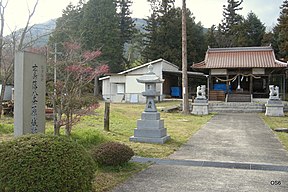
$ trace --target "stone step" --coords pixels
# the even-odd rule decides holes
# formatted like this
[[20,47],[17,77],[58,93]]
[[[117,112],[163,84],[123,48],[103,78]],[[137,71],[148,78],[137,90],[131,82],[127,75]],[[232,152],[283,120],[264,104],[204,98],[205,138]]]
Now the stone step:
[[229,113],[258,113],[265,112],[265,108],[264,110],[262,109],[213,109],[211,110],[209,109],[210,114],[212,112],[216,112],[220,113],[218,112]]
[[[265,112],[266,110],[265,104],[268,102],[266,100],[262,101],[255,100],[257,101],[249,102],[209,102],[208,108],[208,112],[210,113],[217,112],[225,112],[230,113],[228,112],[235,113],[243,112],[252,113],[258,113]],[[288,112],[288,102],[286,101],[282,101],[284,105],[284,112]],[[193,108],[191,104],[190,105],[190,110],[192,113]]]
[[243,109],[248,108],[265,108],[265,106],[263,105],[258,106],[257,104],[257,106],[255,105],[248,106],[242,105],[238,106],[234,106],[230,105],[232,106],[227,106],[223,105],[223,106],[220,105],[212,106],[210,104],[209,108],[245,108]]
[[229,94],[227,100],[229,102],[251,102],[251,95],[249,94]]
[[[209,103],[209,109],[208,107],[209,113],[214,112],[229,112],[233,113],[240,112],[254,113],[265,112],[266,108],[265,107],[265,103],[256,103],[238,102],[223,102],[219,103]],[[286,103],[284,106],[284,112],[288,112],[288,106]]]
[[246,112],[250,113],[257,112],[264,112],[265,110],[265,106],[264,104],[260,104],[243,102],[228,102],[226,103],[210,103],[209,106],[209,112]]

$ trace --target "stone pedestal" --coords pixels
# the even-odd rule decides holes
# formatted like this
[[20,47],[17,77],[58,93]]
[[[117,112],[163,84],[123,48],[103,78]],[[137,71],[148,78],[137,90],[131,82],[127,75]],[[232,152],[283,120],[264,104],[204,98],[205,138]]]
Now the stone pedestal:
[[197,115],[208,115],[209,111],[208,113],[208,100],[206,99],[195,99],[193,104],[192,102],[192,114]]
[[167,140],[171,139],[169,135],[167,135],[167,130],[164,126],[164,120],[160,120],[160,113],[158,112],[143,112],[141,116],[141,119],[137,121],[137,127],[134,131],[134,136],[130,137],[130,141],[137,142],[151,143],[164,144]]
[[284,103],[283,105],[282,101],[278,100],[271,100],[269,99],[267,103],[266,105],[265,103],[266,111],[265,115],[268,116],[273,116],[277,117],[284,116]]

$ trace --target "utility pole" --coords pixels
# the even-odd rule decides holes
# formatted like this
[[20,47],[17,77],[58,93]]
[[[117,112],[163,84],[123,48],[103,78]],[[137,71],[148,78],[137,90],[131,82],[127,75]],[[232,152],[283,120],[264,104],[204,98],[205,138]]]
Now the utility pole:
[[186,21],[186,0],[183,0],[182,3],[182,113],[185,114],[189,114],[189,106],[188,89],[188,84],[187,65],[187,40]]
[[60,131],[57,125],[57,119],[56,102],[57,94],[56,90],[57,80],[57,69],[56,65],[57,61],[57,55],[63,54],[61,52],[57,52],[57,43],[55,43],[54,46],[54,52],[51,53],[54,54],[54,82],[53,99],[52,103],[53,105],[53,114],[54,130],[54,135],[59,135],[60,133]]

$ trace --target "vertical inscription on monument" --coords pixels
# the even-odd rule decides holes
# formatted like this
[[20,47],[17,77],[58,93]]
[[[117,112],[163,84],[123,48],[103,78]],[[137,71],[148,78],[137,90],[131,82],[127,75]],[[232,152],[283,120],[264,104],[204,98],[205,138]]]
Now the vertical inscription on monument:
[[31,124],[31,133],[37,133],[38,129],[38,121],[37,119],[38,115],[37,111],[38,97],[38,84],[37,80],[38,74],[38,67],[35,63],[32,67],[32,101]]

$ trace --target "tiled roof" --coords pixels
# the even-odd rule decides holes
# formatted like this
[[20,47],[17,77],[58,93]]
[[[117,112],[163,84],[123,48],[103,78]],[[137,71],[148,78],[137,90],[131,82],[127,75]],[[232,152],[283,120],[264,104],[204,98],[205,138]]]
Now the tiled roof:
[[287,67],[287,63],[276,60],[273,49],[270,45],[269,47],[246,47],[224,48],[208,48],[206,55],[205,60],[199,63],[193,64],[192,67],[196,69],[205,69],[228,68],[272,68]]

